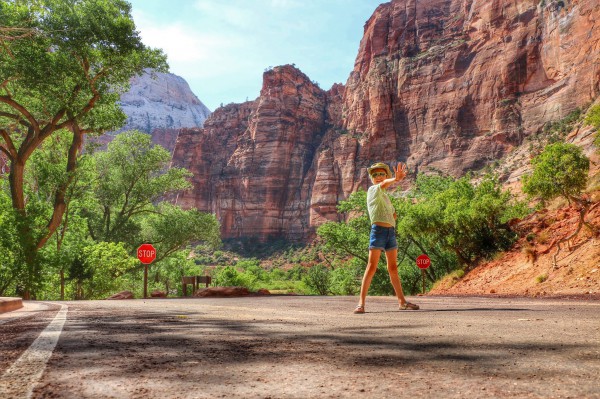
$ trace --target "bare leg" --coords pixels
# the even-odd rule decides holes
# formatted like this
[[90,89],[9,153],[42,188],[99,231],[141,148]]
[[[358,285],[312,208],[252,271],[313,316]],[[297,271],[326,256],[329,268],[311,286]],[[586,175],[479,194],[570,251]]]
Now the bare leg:
[[406,302],[398,273],[397,260],[397,248],[392,250],[386,251],[386,255],[387,267],[391,282],[395,291],[399,304],[402,305]]
[[370,285],[373,277],[377,269],[377,265],[381,254],[381,250],[377,249],[370,249],[369,254],[368,263],[362,280],[360,296],[359,305],[364,307],[367,294]]

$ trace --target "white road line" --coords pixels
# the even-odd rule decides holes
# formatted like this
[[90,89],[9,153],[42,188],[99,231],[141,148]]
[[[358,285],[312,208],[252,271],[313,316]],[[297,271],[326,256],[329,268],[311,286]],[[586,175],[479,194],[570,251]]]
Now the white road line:
[[57,343],[65,322],[68,309],[67,305],[61,305],[61,309],[52,321],[26,351],[5,372],[0,378],[0,398],[31,398],[33,390],[35,386],[41,377],[48,361]]

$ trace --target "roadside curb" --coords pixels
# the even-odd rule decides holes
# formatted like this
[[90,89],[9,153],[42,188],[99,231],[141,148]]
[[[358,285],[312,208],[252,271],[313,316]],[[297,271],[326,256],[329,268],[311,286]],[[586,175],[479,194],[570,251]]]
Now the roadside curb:
[[0,297],[0,314],[7,312],[8,312],[19,309],[23,307],[22,299],[21,298],[11,297]]

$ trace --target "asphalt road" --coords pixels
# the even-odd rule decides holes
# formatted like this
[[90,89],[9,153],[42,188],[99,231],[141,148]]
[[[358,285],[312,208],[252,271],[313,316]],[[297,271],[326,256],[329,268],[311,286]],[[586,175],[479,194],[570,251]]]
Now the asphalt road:
[[0,395],[3,399],[24,397],[45,398],[318,398],[326,397],[409,398],[600,398],[600,301],[425,297],[409,298],[422,306],[420,311],[399,311],[392,297],[368,297],[365,315],[353,315],[356,297],[332,297],[272,296],[268,297],[164,299],[116,301],[64,302],[53,304],[27,303],[23,312],[0,316]]

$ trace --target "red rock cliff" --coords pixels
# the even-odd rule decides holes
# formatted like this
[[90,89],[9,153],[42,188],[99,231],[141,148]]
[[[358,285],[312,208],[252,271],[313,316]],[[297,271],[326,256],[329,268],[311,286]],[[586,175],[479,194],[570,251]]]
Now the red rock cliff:
[[595,24],[600,16],[599,1],[509,0],[397,0],[379,6],[367,23],[354,68],[348,80],[343,112],[345,129],[362,135],[363,153],[367,159],[404,159],[414,168],[433,167],[457,175],[500,157],[548,121],[560,119],[576,108],[590,103],[598,95],[600,40],[600,30]]
[[[270,237],[297,239],[306,238],[311,231],[307,217],[312,185],[305,182],[313,173],[313,157],[331,123],[331,114],[336,112],[335,101],[330,101],[327,93],[311,82],[309,78],[294,67],[288,65],[275,68],[265,73],[260,96],[256,101],[238,105],[234,104],[218,109],[206,120],[204,128],[181,131],[179,136],[173,158],[174,165],[186,167],[194,173],[194,189],[180,196],[178,202],[188,206],[215,213],[221,222],[224,238],[250,236],[265,240]],[[338,100],[337,113],[341,107],[340,87],[331,90]]]
[[598,96],[600,75],[600,29],[594,24],[600,17],[599,1],[479,0],[396,0],[379,6],[366,24],[355,65],[345,86],[336,85],[326,92],[314,85],[309,78],[291,66],[278,67],[265,74],[260,96],[256,101],[217,109],[206,121],[204,129],[185,130],[179,135],[172,162],[194,172],[194,189],[180,196],[179,203],[215,213],[221,221],[224,238],[250,236],[263,240],[273,236],[296,240],[307,239],[324,221],[337,219],[336,204],[354,191],[368,184],[365,167],[374,161],[406,161],[413,172],[434,168],[456,175],[478,168],[502,156],[548,122],[560,119],[576,108],[587,105]]

